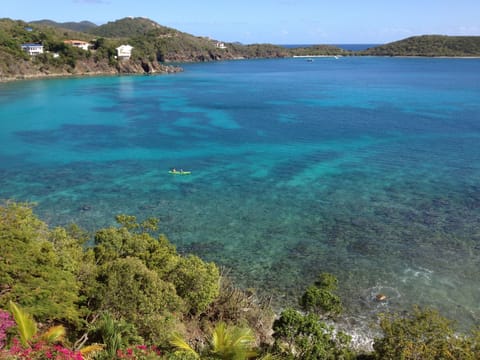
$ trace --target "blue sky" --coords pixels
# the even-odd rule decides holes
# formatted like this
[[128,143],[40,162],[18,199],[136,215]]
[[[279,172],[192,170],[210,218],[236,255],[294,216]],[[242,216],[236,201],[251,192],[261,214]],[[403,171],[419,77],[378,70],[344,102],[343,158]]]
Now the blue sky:
[[244,43],[305,44],[374,43],[383,43],[402,39],[409,36],[427,34],[464,35],[480,35],[480,0],[286,0],[139,0],[135,1],[127,0],[1,0],[0,18],[4,17],[29,21],[33,20],[48,19],[60,22],[89,20],[97,24],[102,24],[129,16],[147,17],[161,24],[198,36],[209,36],[216,39],[230,42],[237,41]]

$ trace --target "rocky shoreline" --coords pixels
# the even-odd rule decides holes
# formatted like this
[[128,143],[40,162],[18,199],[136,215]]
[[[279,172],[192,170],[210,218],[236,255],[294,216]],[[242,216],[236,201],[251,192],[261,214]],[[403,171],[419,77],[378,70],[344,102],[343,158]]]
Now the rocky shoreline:
[[78,61],[74,68],[68,67],[56,67],[40,64],[32,64],[26,61],[15,64],[15,68],[8,69],[6,72],[0,72],[0,82],[8,82],[22,80],[28,80],[48,78],[74,77],[83,76],[101,76],[116,75],[137,74],[141,75],[168,74],[182,72],[183,68],[177,66],[161,64],[157,62],[131,61],[133,60],[119,62],[115,65],[111,65],[106,62],[96,62],[91,59],[86,61]]

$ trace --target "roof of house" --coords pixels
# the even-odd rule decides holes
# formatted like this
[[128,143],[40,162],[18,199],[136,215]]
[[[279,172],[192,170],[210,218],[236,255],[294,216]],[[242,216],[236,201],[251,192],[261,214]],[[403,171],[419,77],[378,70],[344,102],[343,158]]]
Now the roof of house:
[[64,40],[64,43],[70,43],[85,44],[89,44],[88,42],[80,40]]

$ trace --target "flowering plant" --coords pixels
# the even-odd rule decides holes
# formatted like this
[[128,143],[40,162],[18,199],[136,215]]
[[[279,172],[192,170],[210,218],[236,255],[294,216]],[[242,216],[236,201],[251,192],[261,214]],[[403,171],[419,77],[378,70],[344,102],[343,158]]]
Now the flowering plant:
[[0,350],[4,348],[5,347],[7,338],[8,330],[14,326],[15,326],[15,322],[12,317],[10,313],[7,311],[0,309]]
[[0,353],[0,357],[4,358],[38,360],[46,360],[50,359],[55,360],[85,360],[80,352],[71,350],[57,344],[55,345],[51,345],[43,341],[39,341],[33,344],[29,347],[22,347],[18,339],[14,337],[11,348]]
[[[65,333],[63,326],[55,326],[38,335],[36,324],[32,318],[20,308],[12,303],[10,306],[12,310],[12,314],[4,310],[0,309],[0,359],[31,360],[45,360],[49,359],[56,360],[85,360],[80,352],[68,349],[59,344]],[[16,325],[16,335],[7,346],[7,339],[8,331]]]
[[159,349],[155,346],[137,345],[138,346],[128,348],[124,350],[117,350],[117,358],[119,359],[146,360],[150,360],[161,359],[161,353]]

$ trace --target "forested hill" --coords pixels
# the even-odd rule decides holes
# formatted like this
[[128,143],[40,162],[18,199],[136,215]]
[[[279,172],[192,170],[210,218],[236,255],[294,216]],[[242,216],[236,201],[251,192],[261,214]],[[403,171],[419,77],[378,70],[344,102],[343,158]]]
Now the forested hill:
[[60,23],[50,20],[45,20],[32,21],[30,24],[35,25],[41,25],[54,27],[67,29],[80,32],[87,32],[91,30],[92,28],[96,28],[98,26],[97,25],[89,21],[73,22],[68,22]]
[[[346,51],[334,46],[321,45],[292,49],[270,44],[243,45],[239,43],[229,43],[207,37],[196,36],[163,26],[147,18],[133,18],[129,17],[98,26],[88,21],[59,23],[49,20],[41,20],[28,23],[20,20],[0,19],[0,80],[6,80],[47,76],[132,73],[158,73],[179,71],[179,67],[165,66],[170,63],[260,58],[280,58],[296,56],[338,56],[367,55],[384,56],[480,56],[480,37],[454,37],[433,35],[414,37],[359,52]],[[31,56],[21,49],[23,43],[35,43],[43,45],[43,53]],[[117,60],[117,47],[127,44],[133,47],[130,60]],[[74,46],[64,40],[79,40],[89,43],[88,51]]]
[[94,28],[89,29],[89,32],[98,36],[113,38],[126,37],[141,36],[155,30],[160,33],[166,34],[171,33],[181,33],[174,29],[163,26],[147,18],[137,17],[136,18],[130,17],[125,18],[110,22]]
[[[178,67],[168,67],[163,63],[178,62],[224,60],[243,58],[273,58],[290,56],[289,51],[281,46],[267,45],[243,45],[236,43],[226,43],[205,37],[199,37],[160,25],[150,19],[142,18],[126,18],[98,26],[89,22],[75,23],[58,23],[48,20],[27,23],[20,20],[0,19],[0,80],[5,80],[46,76],[98,74],[141,73],[154,73],[178,71]],[[35,43],[43,45],[43,53],[33,56],[28,55],[22,48],[23,43]],[[117,59],[117,47],[127,44],[133,47],[130,59],[126,61]],[[78,40],[90,43],[88,51],[68,44],[64,40]]]
[[425,35],[412,37],[365,50],[358,53],[360,55],[385,56],[413,56],[436,57],[469,57],[480,56],[480,36],[455,36],[433,35]]

